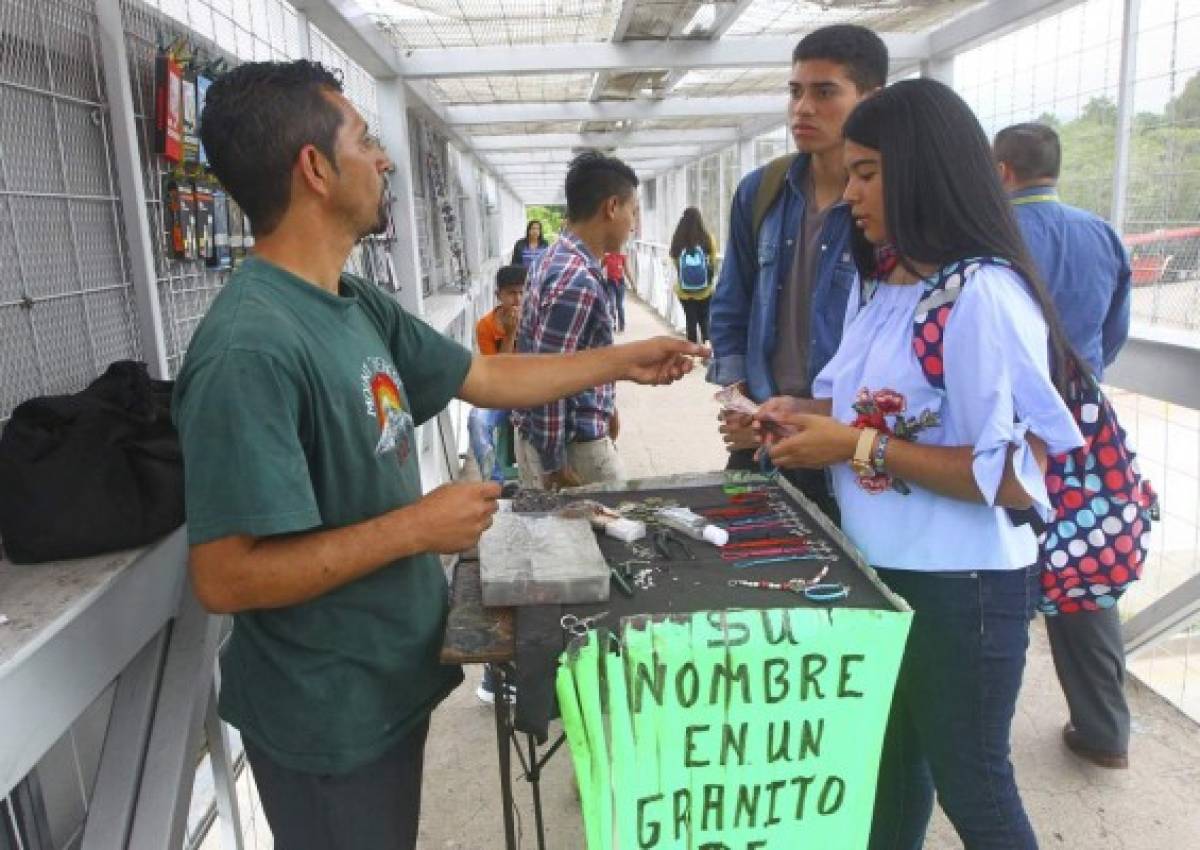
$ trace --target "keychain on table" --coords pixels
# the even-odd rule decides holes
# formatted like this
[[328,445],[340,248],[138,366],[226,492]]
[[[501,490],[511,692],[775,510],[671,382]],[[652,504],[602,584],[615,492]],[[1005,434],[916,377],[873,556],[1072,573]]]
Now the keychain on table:
[[796,559],[837,561],[837,556],[830,551],[804,546],[796,547],[777,547],[745,552],[722,553],[721,557],[723,561],[736,562],[734,566],[757,566],[773,562]]
[[768,580],[730,579],[727,584],[732,587],[746,587],[760,589],[786,590],[797,593],[802,592],[803,588],[819,585],[828,573],[829,567],[825,566],[814,576],[807,579],[799,577],[780,582]]
[[727,543],[721,550],[724,552],[752,550],[772,546],[815,545],[807,536],[797,534],[785,536],[766,536]]
[[850,588],[840,583],[819,584],[827,570],[823,570],[815,579],[805,579],[801,578],[778,582],[763,580],[742,580],[732,579],[728,581],[728,586],[785,591],[805,596],[809,601],[820,602],[831,602],[845,599],[849,596]]
[[825,552],[808,552],[810,553],[773,556],[732,561],[732,566],[736,568],[743,568],[765,566],[772,566],[795,561],[818,561],[835,562],[839,559],[836,554]]

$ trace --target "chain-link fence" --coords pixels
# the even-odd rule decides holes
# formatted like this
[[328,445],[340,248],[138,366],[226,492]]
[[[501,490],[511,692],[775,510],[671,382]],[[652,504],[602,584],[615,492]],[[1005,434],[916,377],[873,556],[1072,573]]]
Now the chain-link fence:
[[[1134,288],[1134,319],[1190,331],[1200,330],[1200,4],[1192,0],[1163,0],[1139,4],[1127,189],[1126,215],[1118,225],[1131,256]],[[1063,143],[1063,166],[1059,186],[1063,200],[1109,219],[1113,207],[1123,3],[1119,0],[1090,0],[955,57],[954,84],[973,107],[989,135],[1014,122],[1039,121],[1055,127]]]
[[1200,111],[1200,4],[1190,0],[1141,3],[1137,42],[1137,60],[1133,99],[1134,120],[1130,144],[1129,201],[1123,229],[1132,255],[1135,288],[1134,311],[1139,318],[1158,324],[1200,332]]

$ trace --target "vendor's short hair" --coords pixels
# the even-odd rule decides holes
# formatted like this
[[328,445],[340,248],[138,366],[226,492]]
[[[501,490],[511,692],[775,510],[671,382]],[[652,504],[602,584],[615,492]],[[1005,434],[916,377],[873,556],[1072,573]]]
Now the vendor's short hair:
[[636,191],[639,181],[635,172],[619,158],[608,156],[598,151],[590,150],[579,154],[570,163],[565,184],[565,190],[569,221],[582,222],[592,218],[606,199],[618,195],[623,201]]
[[304,145],[312,144],[337,167],[335,146],[342,115],[326,93],[343,91],[340,79],[319,63],[299,60],[292,62],[256,62],[242,64],[217,79],[208,90],[200,120],[200,136],[213,172],[251,221],[254,234],[261,237],[274,231],[290,204],[292,170]]
[[1026,181],[1043,179],[1058,180],[1061,168],[1061,144],[1057,132],[1050,126],[1039,123],[1021,123],[1004,128],[996,134],[993,145],[995,159],[1010,167],[1019,181]]
[[838,24],[817,29],[802,38],[793,51],[792,64],[809,60],[824,60],[836,63],[844,67],[847,75],[855,84],[860,93],[883,87],[887,79],[889,58],[887,46],[875,32],[862,26],[850,24]]
[[527,269],[521,265],[506,265],[499,268],[496,274],[496,290],[502,290],[516,288],[524,288],[527,276]]

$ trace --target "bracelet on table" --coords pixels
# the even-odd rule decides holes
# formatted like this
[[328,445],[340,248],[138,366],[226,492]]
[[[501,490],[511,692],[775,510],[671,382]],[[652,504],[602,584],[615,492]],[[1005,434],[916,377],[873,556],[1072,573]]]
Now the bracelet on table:
[[890,434],[882,433],[878,438],[872,456],[872,467],[877,475],[881,475],[885,473],[886,463],[886,451],[890,438]]

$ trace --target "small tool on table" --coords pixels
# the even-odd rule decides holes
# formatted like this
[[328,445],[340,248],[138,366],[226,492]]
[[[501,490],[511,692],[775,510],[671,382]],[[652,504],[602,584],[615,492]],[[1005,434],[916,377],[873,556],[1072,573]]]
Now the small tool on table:
[[562,616],[560,622],[562,629],[573,638],[580,638],[585,637],[588,631],[596,626],[597,622],[607,616],[608,612],[605,611],[582,617],[569,613]]
[[634,594],[633,590],[626,578],[618,571],[616,567],[610,565],[610,573],[611,581],[616,584],[621,593],[628,598],[632,598]]
[[696,557],[687,543],[671,530],[667,529],[660,529],[653,532],[652,541],[656,551],[664,560],[673,561],[680,561],[685,560],[694,561]]

